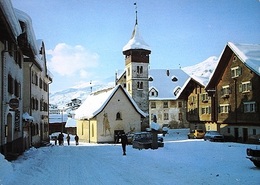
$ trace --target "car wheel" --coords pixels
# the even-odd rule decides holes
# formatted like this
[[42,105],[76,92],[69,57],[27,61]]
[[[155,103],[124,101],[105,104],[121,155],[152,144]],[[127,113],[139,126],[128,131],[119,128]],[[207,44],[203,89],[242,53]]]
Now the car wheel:
[[254,165],[259,168],[260,168],[260,161],[253,161]]

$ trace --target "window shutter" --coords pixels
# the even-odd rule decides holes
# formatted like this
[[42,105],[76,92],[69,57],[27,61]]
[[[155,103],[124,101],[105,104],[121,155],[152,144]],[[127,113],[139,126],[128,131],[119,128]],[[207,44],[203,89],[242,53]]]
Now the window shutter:
[[231,105],[229,105],[228,108],[228,113],[232,112],[231,111]]
[[242,92],[242,84],[239,84],[239,92]]
[[223,96],[224,92],[223,88],[221,88],[220,95]]
[[241,76],[242,74],[242,67],[239,67],[238,70],[238,75]]
[[248,90],[252,91],[252,84],[250,80],[250,83],[248,85]]
[[231,87],[228,87],[228,91],[230,95],[232,91],[231,92]]

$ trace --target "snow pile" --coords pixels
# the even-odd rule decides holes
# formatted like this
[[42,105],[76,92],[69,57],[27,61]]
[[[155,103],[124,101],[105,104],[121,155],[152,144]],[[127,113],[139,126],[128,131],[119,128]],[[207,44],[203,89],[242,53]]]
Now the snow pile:
[[5,160],[4,156],[0,154],[0,175],[1,173],[0,178],[0,183],[1,185],[8,180],[9,176],[9,175],[13,173],[13,170],[12,163],[11,163],[6,160]]
[[164,137],[164,147],[156,150],[149,149],[140,150],[134,149],[131,145],[127,146],[127,156],[122,156],[122,148],[120,144],[97,144],[81,143],[76,147],[74,140],[69,147],[66,142],[64,146],[43,147],[37,149],[33,148],[24,153],[19,159],[11,163],[4,160],[2,156],[0,159],[0,184],[8,185],[19,184],[33,185],[31,184],[43,185],[47,184],[54,185],[61,184],[66,185],[87,184],[91,185],[102,184],[106,185],[113,184],[117,185],[126,184],[133,184],[144,185],[149,184],[153,185],[162,184],[173,184],[184,185],[192,183],[193,184],[227,185],[225,184],[240,185],[242,184],[259,185],[259,169],[255,167],[251,161],[246,158],[246,147],[255,148],[258,146],[236,143],[227,143],[210,142],[202,140],[187,139],[188,129],[170,129],[168,134]]

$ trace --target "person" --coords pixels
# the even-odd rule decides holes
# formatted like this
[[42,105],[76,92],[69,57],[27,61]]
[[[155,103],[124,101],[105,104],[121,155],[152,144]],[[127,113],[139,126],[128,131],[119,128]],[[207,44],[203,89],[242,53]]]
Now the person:
[[121,133],[120,139],[121,138],[122,149],[123,151],[123,155],[126,155],[126,146],[128,143],[127,137],[124,131]]
[[58,135],[58,139],[59,145],[63,145],[63,141],[64,139],[63,140],[64,134],[63,136],[62,132]]
[[70,144],[70,135],[68,133],[66,140],[67,138],[67,142],[69,146]]
[[78,140],[79,142],[79,138],[77,134],[76,133],[75,140],[77,146],[79,144]]

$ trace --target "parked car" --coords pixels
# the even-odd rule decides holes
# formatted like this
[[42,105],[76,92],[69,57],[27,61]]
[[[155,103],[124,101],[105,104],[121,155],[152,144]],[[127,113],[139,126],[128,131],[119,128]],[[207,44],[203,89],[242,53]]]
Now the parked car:
[[224,140],[224,136],[218,132],[216,131],[207,131],[204,136],[204,140],[207,141],[207,140],[215,142],[213,141],[219,141],[223,142]]
[[200,139],[204,138],[205,132],[201,129],[194,129],[196,130],[191,130],[189,134],[188,135],[188,139]]
[[247,158],[251,160],[254,164],[256,167],[260,168],[260,149],[255,149],[247,148],[246,152],[247,154]]
[[[152,148],[152,133],[150,132],[138,132],[134,134],[132,144],[134,149],[135,148],[140,150],[143,149],[147,149]],[[163,147],[164,145],[163,141],[163,137],[159,136],[158,137],[158,147]]]

